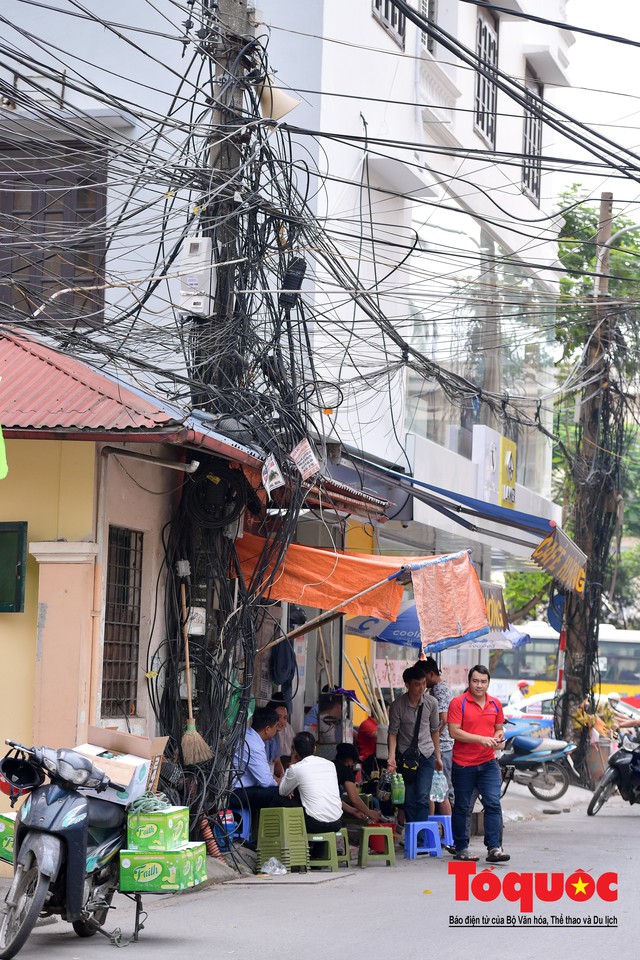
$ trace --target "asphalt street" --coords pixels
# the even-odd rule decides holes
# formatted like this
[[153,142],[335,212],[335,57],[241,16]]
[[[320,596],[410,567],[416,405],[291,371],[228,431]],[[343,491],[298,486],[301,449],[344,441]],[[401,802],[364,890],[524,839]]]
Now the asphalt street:
[[[557,804],[540,804],[521,787],[512,787],[505,801],[505,844],[512,862],[492,868],[482,889],[474,878],[459,878],[456,900],[456,879],[449,873],[450,857],[404,861],[400,852],[397,869],[379,865],[332,874],[324,872],[280,878],[245,878],[180,895],[144,898],[149,917],[139,942],[126,946],[127,956],[144,960],[258,957],[262,960],[325,960],[345,951],[379,957],[456,958],[489,952],[518,960],[537,960],[548,951],[567,960],[591,960],[605,953],[631,957],[637,941],[637,877],[634,864],[639,853],[640,811],[613,797],[595,818],[585,816],[589,793],[574,788]],[[80,941],[68,925],[61,922],[35,930],[19,957],[53,960],[99,960],[114,956],[115,947],[100,936]],[[531,911],[526,902],[530,874],[563,874],[550,889],[555,901],[543,902],[534,893]],[[132,912],[127,901],[120,897],[110,927],[121,926],[125,938],[132,928]],[[605,878],[598,889],[611,900],[602,899],[594,885],[604,873],[618,876]],[[479,838],[473,842],[477,853],[484,852]],[[477,874],[487,866],[482,860],[475,869]]]

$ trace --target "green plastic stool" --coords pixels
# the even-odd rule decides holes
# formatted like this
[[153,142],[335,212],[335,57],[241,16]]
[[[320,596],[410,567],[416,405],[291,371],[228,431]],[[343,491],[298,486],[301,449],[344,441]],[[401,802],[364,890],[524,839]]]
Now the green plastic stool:
[[[371,862],[376,862],[381,861],[390,866],[396,866],[393,831],[390,827],[378,826],[361,827],[361,832],[360,845],[358,859],[358,866],[364,868]],[[385,852],[381,853],[371,853],[369,850],[369,839],[373,836],[380,836],[384,838],[385,842]]]
[[350,866],[350,851],[348,831],[346,827],[342,827],[341,830],[336,833],[336,839],[339,835],[342,837],[344,845],[344,854],[339,853],[337,854],[338,864],[345,863],[347,868]]
[[[318,868],[327,867],[333,872],[338,872],[339,866],[336,838],[337,835],[334,831],[325,833],[307,833],[307,839],[309,846],[309,866]],[[315,843],[323,843],[322,853],[318,856],[312,855],[311,845]]]
[[258,851],[258,862],[260,867],[273,856],[280,860],[286,867],[309,867],[306,825],[302,807],[282,808],[273,808],[263,808],[260,812],[257,847]]

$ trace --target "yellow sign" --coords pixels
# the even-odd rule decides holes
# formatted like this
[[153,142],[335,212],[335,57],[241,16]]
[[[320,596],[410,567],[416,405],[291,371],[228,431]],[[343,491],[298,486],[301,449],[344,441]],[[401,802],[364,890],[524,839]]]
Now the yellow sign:
[[547,536],[535,549],[531,558],[570,591],[579,594],[584,593],[586,574],[586,556],[564,533],[560,528],[556,527],[551,535]]
[[499,481],[498,502],[500,506],[506,507],[514,509],[516,500],[516,454],[517,448],[515,442],[501,436],[500,439],[500,466]]

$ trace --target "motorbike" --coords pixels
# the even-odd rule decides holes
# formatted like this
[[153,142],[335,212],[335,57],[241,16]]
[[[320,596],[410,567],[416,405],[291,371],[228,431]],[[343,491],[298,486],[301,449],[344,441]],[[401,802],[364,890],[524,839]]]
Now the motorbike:
[[[0,788],[9,794],[13,805],[18,796],[26,797],[16,816],[14,843],[14,877],[4,903],[0,905],[0,959],[8,960],[22,949],[39,917],[58,916],[70,923],[78,937],[90,937],[100,932],[117,943],[121,933],[110,934],[102,930],[119,884],[119,852],[126,839],[126,807],[111,801],[90,796],[81,791],[91,789],[99,793],[112,786],[116,790],[126,789],[112,781],[86,757],[70,749],[32,748],[7,740],[12,750],[0,764]],[[136,902],[135,932],[132,939],[137,940],[142,910],[138,894],[129,897]]]
[[[560,799],[566,792],[570,784],[570,778],[565,759],[576,749],[576,745],[560,740],[531,736],[506,729],[505,734],[506,747],[498,758],[502,779],[501,796],[504,796],[509,786],[513,782],[527,786],[532,795],[541,801],[552,801]],[[534,729],[533,725],[526,729],[530,732]]]
[[587,816],[595,816],[613,793],[617,789],[624,800],[630,804],[640,803],[640,742],[632,736],[623,734],[618,750],[608,758],[608,767],[595,790],[587,810]]

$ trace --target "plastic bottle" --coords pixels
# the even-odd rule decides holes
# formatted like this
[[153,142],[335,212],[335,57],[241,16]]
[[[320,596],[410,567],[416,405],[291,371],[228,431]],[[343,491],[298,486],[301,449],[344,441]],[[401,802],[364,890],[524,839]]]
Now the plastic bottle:
[[391,787],[391,801],[394,805],[398,805],[404,803],[405,797],[405,787],[404,780],[401,774],[393,774],[393,777]]

